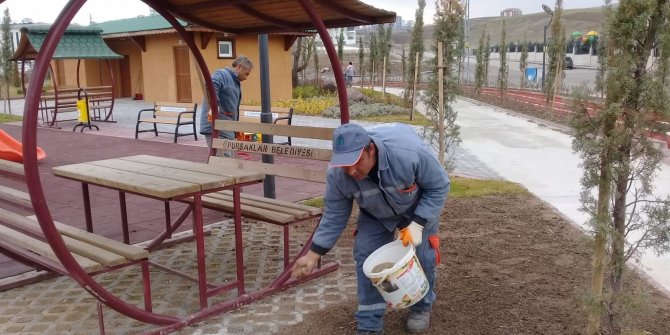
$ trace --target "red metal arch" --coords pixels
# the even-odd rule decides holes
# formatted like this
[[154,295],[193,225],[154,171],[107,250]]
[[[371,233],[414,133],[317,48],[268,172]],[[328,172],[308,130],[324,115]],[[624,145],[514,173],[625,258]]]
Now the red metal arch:
[[[31,85],[26,93],[22,138],[23,142],[24,168],[28,190],[35,213],[41,229],[54,252],[72,278],[97,299],[109,307],[127,316],[142,322],[160,325],[168,325],[168,329],[175,329],[227,310],[234,309],[230,306],[220,307],[215,306],[205,309],[184,318],[163,315],[145,311],[127,303],[113,295],[98,284],[79,266],[65,245],[63,239],[56,229],[43,192],[37,164],[36,141],[38,105],[41,97],[41,88],[37,85]],[[36,60],[33,76],[36,82],[43,82],[58,42],[74,16],[87,0],[70,0],[62,10],[49,32]],[[311,18],[326,47],[337,84],[341,113],[341,123],[349,123],[348,106],[344,77],[335,49],[324,24],[308,0],[297,0]],[[183,28],[166,8],[167,3],[159,0],[142,0],[168,20],[187,44],[196,59],[206,83],[210,104],[215,107],[217,103],[210,75],[203,57],[190,35]],[[267,295],[288,280],[288,275],[283,275],[268,288],[244,297],[240,302]],[[212,110],[216,114],[216,107]]]
[[[37,164],[36,143],[38,105],[41,95],[41,87],[37,85],[30,85],[27,92],[25,102],[22,138],[23,144],[24,168],[28,190],[35,213],[42,231],[47,241],[60,261],[73,279],[92,295],[109,307],[127,316],[143,322],[160,325],[165,325],[180,322],[179,318],[152,313],[126,303],[106,290],[91,278],[77,263],[65,245],[63,239],[56,229],[44,196]],[[33,73],[35,82],[43,82],[52,57],[59,41],[74,16],[87,0],[70,0],[56,19],[55,24],[51,27],[41,50],[37,57]]]

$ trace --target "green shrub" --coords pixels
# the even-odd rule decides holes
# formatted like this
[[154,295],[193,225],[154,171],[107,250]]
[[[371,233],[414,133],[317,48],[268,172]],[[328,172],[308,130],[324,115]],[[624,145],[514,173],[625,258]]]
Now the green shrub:
[[[271,102],[271,106],[278,107],[291,107],[294,109],[294,113],[299,115],[318,116],[327,108],[337,104],[337,99],[334,97],[315,97],[311,98],[302,98],[279,100],[274,100]],[[255,100],[244,100],[242,105],[260,106],[260,102]]]
[[[360,119],[374,117],[394,115],[409,115],[409,109],[400,106],[381,103],[354,103],[349,105],[349,115],[351,119]],[[340,118],[340,109],[338,105],[327,108],[323,111],[322,116],[332,118]]]
[[371,103],[378,103],[399,106],[407,108],[411,106],[401,98],[393,94],[386,93],[383,97],[382,92],[376,91],[372,89],[363,88],[359,91],[368,98]]
[[280,107],[293,107],[295,113],[300,115],[319,116],[323,111],[337,103],[336,99],[333,97],[313,97],[315,98],[303,99],[281,100],[273,101],[272,105]]
[[308,99],[318,97],[332,97],[334,93],[327,89],[321,88],[317,86],[313,85],[301,85],[303,86],[298,86],[293,89],[293,99]]

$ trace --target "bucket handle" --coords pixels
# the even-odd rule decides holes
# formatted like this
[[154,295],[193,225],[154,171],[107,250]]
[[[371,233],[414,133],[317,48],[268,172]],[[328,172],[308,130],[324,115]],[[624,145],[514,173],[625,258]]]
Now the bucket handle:
[[377,284],[373,283],[371,284],[375,287],[378,287],[382,283],[387,280],[391,273],[390,273],[388,274],[387,274],[381,278],[382,279],[378,281]]

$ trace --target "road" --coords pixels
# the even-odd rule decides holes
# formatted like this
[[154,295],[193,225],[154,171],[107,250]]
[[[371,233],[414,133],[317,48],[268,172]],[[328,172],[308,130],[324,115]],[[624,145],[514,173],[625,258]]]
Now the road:
[[[583,60],[575,58],[575,68],[565,70],[565,76],[564,83],[565,87],[573,88],[584,84],[594,89],[596,73],[595,62],[595,56],[593,59],[594,64],[590,66],[587,60],[580,62],[576,60]],[[508,87],[513,88],[520,87],[521,77],[521,72],[519,68],[518,54],[509,54],[508,67]],[[528,68],[537,67],[537,81],[533,84],[539,87],[541,82],[542,64],[542,53],[530,53],[528,59]],[[496,58],[491,59],[489,63],[488,78],[489,87],[496,85],[500,65],[500,61],[496,54]],[[467,77],[469,81],[474,82],[474,76],[476,65],[476,60],[473,56],[465,61],[465,67],[467,70]],[[546,65],[548,69],[548,62]]]

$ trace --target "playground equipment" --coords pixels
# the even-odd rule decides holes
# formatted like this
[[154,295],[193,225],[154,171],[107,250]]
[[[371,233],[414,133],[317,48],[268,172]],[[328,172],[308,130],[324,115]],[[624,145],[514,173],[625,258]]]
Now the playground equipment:
[[[21,142],[15,139],[4,131],[0,129],[0,159],[5,160],[21,163],[24,161],[23,156],[23,150]],[[43,160],[46,156],[46,152],[41,148],[37,147],[36,149],[37,156],[37,160]]]

